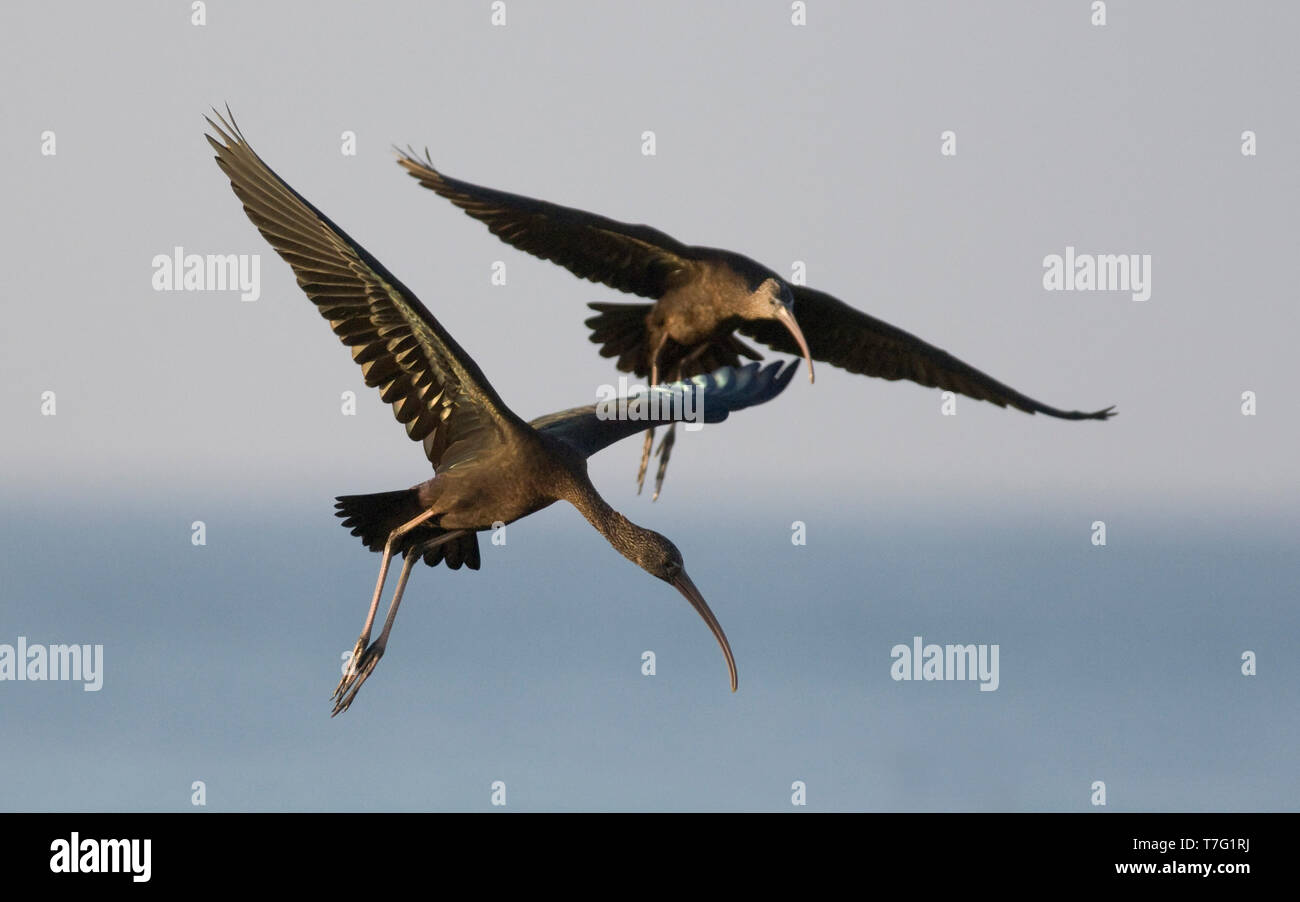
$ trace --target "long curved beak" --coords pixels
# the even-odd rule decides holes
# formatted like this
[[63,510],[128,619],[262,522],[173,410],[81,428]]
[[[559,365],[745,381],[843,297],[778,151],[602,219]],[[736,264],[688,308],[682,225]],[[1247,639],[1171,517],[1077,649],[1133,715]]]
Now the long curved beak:
[[800,328],[793,314],[788,307],[781,305],[777,309],[776,319],[787,328],[795,339],[808,365],[810,382],[814,382],[813,360],[808,346]]
[[733,655],[723,629],[701,594],[683,569],[671,582],[687,599],[708,625],[723,651],[729,672],[731,691],[735,692],[738,687],[737,673]]

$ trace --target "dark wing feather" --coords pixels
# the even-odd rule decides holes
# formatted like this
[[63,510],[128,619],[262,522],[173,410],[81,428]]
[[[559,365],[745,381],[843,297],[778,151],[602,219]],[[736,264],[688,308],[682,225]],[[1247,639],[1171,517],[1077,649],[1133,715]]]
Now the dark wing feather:
[[428,159],[421,161],[412,152],[400,153],[398,162],[418,181],[485,224],[493,234],[514,247],[560,265],[577,276],[622,291],[658,299],[672,286],[692,275],[697,260],[694,250],[652,227],[623,223],[587,212],[467,183],[439,173]]
[[644,431],[648,426],[687,421],[714,423],[723,422],[731,412],[766,402],[780,394],[790,382],[800,362],[795,360],[786,364],[775,362],[762,367],[755,363],[740,367],[724,367],[706,375],[699,375],[687,380],[653,387],[649,392],[658,396],[661,403],[649,407],[650,417],[617,419],[610,415],[612,406],[592,405],[555,413],[534,420],[529,424],[539,431],[561,440],[588,457],[621,439]]
[[[945,352],[904,331],[872,317],[827,294],[802,286],[793,286],[794,313],[807,340],[813,358],[856,373],[889,380],[906,379],[928,387],[936,387],[1004,407],[1008,405],[1029,413],[1041,413],[1064,419],[1105,419],[1113,415],[1113,408],[1093,412],[1063,411],[1031,399]],[[796,354],[801,353],[788,331],[780,323],[765,321],[744,321],[739,330],[778,351]]]
[[251,149],[235,124],[217,113],[220,124],[207,120],[221,140],[206,136],[250,219],[275,250],[293,269],[299,284],[361,366],[366,384],[377,388],[413,440],[423,441],[427,455],[436,468],[445,469],[473,458],[474,452],[499,435],[504,424],[523,425],[501,400],[480,370],[418,299],[362,247],[276,175]]

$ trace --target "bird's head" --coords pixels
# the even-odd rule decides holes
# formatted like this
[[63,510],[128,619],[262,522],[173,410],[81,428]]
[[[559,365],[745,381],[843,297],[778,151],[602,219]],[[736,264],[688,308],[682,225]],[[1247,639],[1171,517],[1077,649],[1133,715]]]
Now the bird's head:
[[728,668],[732,692],[736,691],[738,683],[734,658],[726,636],[720,624],[698,589],[687,575],[681,553],[673,543],[661,534],[637,526],[638,536],[628,557],[648,572],[675,587],[692,605],[709,627],[723,652]]
[[635,546],[633,561],[646,571],[663,580],[670,582],[684,569],[683,558],[678,548],[666,537],[652,530],[641,528],[639,539]]
[[810,382],[814,381],[813,363],[809,349],[795,316],[795,301],[792,289],[788,282],[773,274],[768,276],[757,283],[743,300],[740,315],[746,320],[771,320],[781,323],[793,336],[808,364]]

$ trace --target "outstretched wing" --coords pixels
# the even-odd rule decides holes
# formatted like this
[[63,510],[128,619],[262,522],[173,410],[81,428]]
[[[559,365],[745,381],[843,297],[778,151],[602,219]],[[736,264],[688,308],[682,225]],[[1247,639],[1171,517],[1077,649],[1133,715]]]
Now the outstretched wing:
[[377,388],[413,440],[422,441],[430,462],[445,469],[473,458],[475,452],[497,436],[505,424],[523,425],[501,400],[478,367],[423,305],[384,266],[279,177],[252,151],[231,116],[229,120],[214,111],[219,123],[207,120],[218,136],[205,135],[248,216],[277,253],[293,268],[299,284],[362,368],[366,384]]
[[[872,317],[827,294],[802,286],[792,286],[795,314],[801,326],[813,358],[855,373],[890,380],[906,379],[928,387],[936,387],[1000,406],[1067,419],[1105,419],[1113,415],[1113,407],[1093,412],[1064,411],[1048,406],[1020,393],[945,352],[904,331]],[[783,325],[769,321],[743,321],[738,330],[778,351],[795,354],[801,352]]]
[[518,249],[563,266],[575,275],[626,292],[653,298],[662,297],[671,286],[692,274],[698,261],[694,250],[652,227],[623,223],[584,211],[467,183],[444,175],[434,169],[430,160],[419,161],[412,152],[399,152],[399,162],[416,180],[485,224],[494,235]]
[[674,383],[656,385],[640,395],[639,415],[633,416],[634,408],[625,404],[630,398],[558,412],[533,420],[529,425],[541,432],[562,440],[587,457],[623,438],[642,432],[650,426],[679,422],[719,423],[732,412],[766,402],[780,394],[790,382],[800,361],[796,359],[786,364],[775,362],[762,367],[755,362],[742,367],[723,367],[711,373]]

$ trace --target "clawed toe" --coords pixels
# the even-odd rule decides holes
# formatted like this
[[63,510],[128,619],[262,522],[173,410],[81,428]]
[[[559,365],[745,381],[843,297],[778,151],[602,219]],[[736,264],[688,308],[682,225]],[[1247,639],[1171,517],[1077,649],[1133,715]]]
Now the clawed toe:
[[646,432],[642,455],[637,475],[637,493],[641,494],[643,487],[653,444],[654,429],[652,428]]
[[357,693],[374,669],[384,652],[383,645],[376,643],[364,651],[359,660],[354,652],[353,661],[332,697],[336,702],[331,717],[349,708]]
[[363,655],[367,639],[362,636],[357,642],[349,658],[348,663],[339,682],[331,695],[331,699],[336,701],[340,699],[346,687],[356,675],[358,667],[357,666]]

